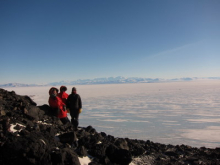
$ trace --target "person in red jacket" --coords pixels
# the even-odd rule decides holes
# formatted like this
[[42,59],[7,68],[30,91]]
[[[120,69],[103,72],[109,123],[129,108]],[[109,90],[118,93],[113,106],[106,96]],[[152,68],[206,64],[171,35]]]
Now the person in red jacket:
[[58,93],[58,98],[59,96],[65,105],[66,103],[66,101],[68,97],[68,96],[67,92],[66,94],[67,88],[66,86],[61,86],[60,89],[60,93]]
[[51,89],[50,87],[49,94],[50,96],[48,101],[51,108],[53,112],[53,114],[59,118],[63,124],[65,124],[69,122],[70,122],[67,116],[67,112],[65,108],[65,104],[62,101],[57,95],[58,93],[58,89],[54,87],[52,87]]

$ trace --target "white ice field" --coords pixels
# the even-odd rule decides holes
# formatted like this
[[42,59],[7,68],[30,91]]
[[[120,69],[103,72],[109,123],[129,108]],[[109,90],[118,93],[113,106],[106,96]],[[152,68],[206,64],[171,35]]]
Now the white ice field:
[[[76,87],[82,99],[83,105],[83,110],[79,119],[80,126],[86,126],[91,125],[99,132],[105,132],[116,137],[127,137],[133,139],[152,140],[150,141],[168,144],[179,145],[183,144],[201,148],[203,146],[213,148],[220,147],[220,80],[197,80],[199,81],[185,82],[155,83],[123,84],[93,85],[77,85]],[[14,91],[20,95],[28,95],[39,105],[48,104],[49,91],[50,87],[46,86],[47,87],[25,87],[3,88],[9,91]],[[70,93],[72,86],[67,86],[68,89],[67,93]]]

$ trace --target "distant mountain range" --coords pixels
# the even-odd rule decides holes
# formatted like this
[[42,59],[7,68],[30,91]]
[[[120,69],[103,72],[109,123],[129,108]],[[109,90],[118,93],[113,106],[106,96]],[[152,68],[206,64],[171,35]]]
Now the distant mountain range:
[[67,81],[53,82],[46,84],[28,84],[16,83],[0,84],[0,87],[23,87],[42,86],[51,86],[70,85],[80,85],[99,84],[116,84],[135,83],[152,83],[169,82],[188,81],[198,80],[202,79],[215,80],[220,80],[220,77],[210,77],[202,78],[194,77],[192,78],[188,77],[184,78],[166,79],[154,78],[156,79],[149,78],[145,78],[133,77],[127,78],[120,76],[116,77],[101,78],[89,79],[81,79],[74,81]]
[[37,84],[29,84],[15,83],[9,83],[7,84],[0,84],[0,87],[25,87],[36,86],[40,86]]

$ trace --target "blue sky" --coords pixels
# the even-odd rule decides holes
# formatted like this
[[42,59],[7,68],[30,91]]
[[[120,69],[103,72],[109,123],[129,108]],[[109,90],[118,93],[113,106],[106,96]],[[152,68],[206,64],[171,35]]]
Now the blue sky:
[[12,82],[29,83],[44,83],[65,80],[71,80],[117,76],[131,77],[160,78],[201,77],[220,77],[220,0],[99,0],[0,0],[0,59],[1,63],[0,68],[0,84]]

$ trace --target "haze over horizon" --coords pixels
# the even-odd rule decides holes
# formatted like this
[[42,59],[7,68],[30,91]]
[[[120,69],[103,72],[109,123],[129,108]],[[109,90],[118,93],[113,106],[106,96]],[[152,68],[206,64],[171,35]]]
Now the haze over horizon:
[[123,76],[124,77],[161,78],[166,79],[188,77],[220,77],[220,9],[220,1],[216,0],[189,0],[181,1],[171,0],[167,1],[159,0],[154,1],[150,0],[139,0],[138,2],[133,0],[109,0],[104,1],[100,0],[66,0],[65,2],[60,0],[40,0],[36,1],[22,0],[8,0],[6,1],[0,1],[0,59],[1,63],[0,68],[0,84],[13,82],[26,83],[41,83],[58,82],[62,80],[94,79],[94,78]]
[[0,84],[0,88],[15,87],[25,87],[44,86],[52,86],[71,85],[92,85],[115,84],[126,84],[137,83],[135,84],[144,83],[163,83],[182,82],[187,82],[192,81],[190,82],[197,81],[201,81],[205,82],[210,81],[208,82],[215,81],[220,81],[220,77],[186,77],[180,78],[168,79],[154,78],[156,79],[151,78],[133,77],[126,77],[119,76],[115,77],[108,77],[89,79],[80,79],[72,81],[70,80],[62,80],[54,82],[42,83],[24,83],[14,82],[2,84]]

